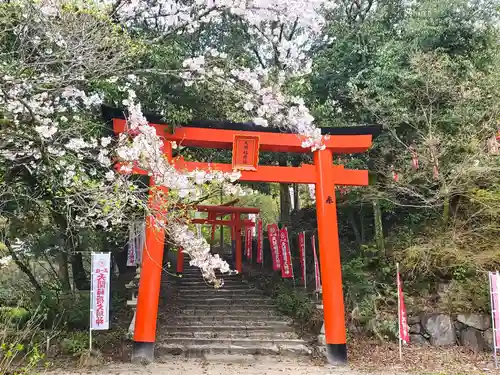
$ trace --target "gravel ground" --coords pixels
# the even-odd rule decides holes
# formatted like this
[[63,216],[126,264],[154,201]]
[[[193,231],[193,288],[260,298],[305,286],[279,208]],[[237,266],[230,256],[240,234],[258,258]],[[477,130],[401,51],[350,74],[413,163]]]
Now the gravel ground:
[[258,359],[246,359],[237,363],[229,363],[220,358],[209,360],[174,358],[169,359],[163,363],[157,363],[145,366],[129,364],[121,364],[101,366],[94,367],[93,369],[61,369],[48,373],[52,375],[95,375],[99,374],[116,375],[133,375],[137,374],[164,375],[258,375],[380,375],[405,375],[400,372],[383,371],[382,373],[363,373],[347,368],[333,368],[329,366],[320,366],[310,361],[262,357],[258,357]]

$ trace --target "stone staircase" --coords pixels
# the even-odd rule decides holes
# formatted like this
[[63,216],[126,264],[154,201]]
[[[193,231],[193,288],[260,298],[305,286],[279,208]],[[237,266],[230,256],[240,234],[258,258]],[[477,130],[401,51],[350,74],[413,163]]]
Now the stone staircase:
[[186,259],[183,278],[176,278],[171,276],[164,282],[160,304],[156,346],[156,355],[175,354],[195,357],[200,356],[225,354],[248,355],[260,354],[269,355],[310,355],[310,350],[304,340],[299,339],[289,319],[279,314],[275,308],[271,299],[265,296],[260,290],[253,288],[242,280],[240,275],[224,277],[224,286],[220,289],[215,289],[204,281],[199,269],[190,267]]

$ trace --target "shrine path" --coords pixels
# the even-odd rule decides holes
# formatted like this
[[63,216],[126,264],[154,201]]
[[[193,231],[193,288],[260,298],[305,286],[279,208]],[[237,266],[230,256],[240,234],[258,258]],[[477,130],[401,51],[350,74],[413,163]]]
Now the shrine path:
[[346,368],[333,368],[326,366],[320,366],[308,361],[289,359],[281,359],[262,357],[258,356],[256,360],[237,363],[228,363],[220,360],[205,361],[197,359],[172,358],[166,363],[158,363],[146,366],[127,364],[120,364],[97,367],[91,370],[82,369],[62,370],[51,372],[50,375],[95,375],[99,374],[120,375],[166,375],[179,374],[202,375],[383,375],[405,375],[399,371],[385,371],[378,373],[368,373]]

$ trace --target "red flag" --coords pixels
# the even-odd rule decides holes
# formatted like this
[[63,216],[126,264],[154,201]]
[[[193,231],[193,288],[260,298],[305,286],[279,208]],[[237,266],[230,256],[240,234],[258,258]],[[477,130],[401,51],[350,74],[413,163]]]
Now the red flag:
[[251,260],[252,258],[252,236],[253,238],[252,231],[252,227],[246,227],[245,235],[246,245],[246,255],[248,260]]
[[280,245],[282,264],[282,278],[293,278],[293,269],[291,260],[291,256],[289,244],[288,232],[286,226],[280,230]]
[[315,272],[315,277],[316,291],[322,290],[321,289],[321,279],[319,265],[316,249],[315,237],[314,234],[311,238],[312,245],[314,258]]
[[411,146],[409,147],[412,159],[412,166],[416,171],[419,167],[419,162],[418,155],[414,148]]
[[299,244],[300,255],[301,273],[301,277],[305,285],[306,275],[305,252],[305,232],[300,232],[298,236]]
[[262,219],[258,219],[257,224],[257,263],[263,263],[263,226]]
[[279,237],[278,228],[276,224],[271,224],[269,225],[268,226],[268,239],[269,239],[272,256],[273,262],[273,271],[277,271],[281,269],[281,260],[278,241],[279,241]]
[[399,308],[399,333],[400,339],[404,342],[408,344],[410,341],[409,329],[407,321],[407,317],[403,294],[402,285],[400,278],[399,269],[397,272],[397,286],[398,290]]

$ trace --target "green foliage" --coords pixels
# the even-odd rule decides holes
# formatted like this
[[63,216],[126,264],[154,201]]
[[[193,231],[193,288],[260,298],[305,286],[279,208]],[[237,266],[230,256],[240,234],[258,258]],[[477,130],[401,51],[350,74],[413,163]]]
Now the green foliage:
[[263,291],[274,299],[277,307],[280,312],[293,318],[295,322],[299,325],[304,333],[309,333],[314,332],[318,334],[322,324],[322,313],[317,310],[315,304],[312,299],[303,288],[298,288],[289,280],[283,280],[280,276],[273,272],[269,272],[264,269],[250,268],[245,270],[245,277],[254,284],[260,287]]
[[13,328],[22,327],[27,323],[30,318],[30,312],[22,307],[10,307],[2,306],[0,309],[0,321],[8,322]]
[[490,301],[487,277],[484,273],[479,275],[473,275],[466,278],[461,276],[451,281],[443,294],[439,304],[440,309],[447,312],[453,313],[457,311],[462,311],[466,312],[473,311],[487,313]]
[[83,353],[88,350],[89,346],[89,337],[88,332],[76,331],[72,332],[68,332],[66,336],[62,340],[60,345],[63,353],[68,354],[75,355],[79,355]]
[[21,307],[6,308],[2,307],[0,310],[0,373],[5,374],[28,375],[41,366],[47,367],[49,364],[45,358],[45,354],[40,351],[41,342],[40,338],[41,324],[43,320],[43,316],[38,309],[30,313],[25,309]]
[[[500,119],[500,52],[498,46],[499,29],[495,18],[498,13],[498,2],[472,2],[464,0],[439,1],[425,0],[411,4],[398,0],[388,0],[371,7],[338,8],[330,14],[329,27],[336,40],[315,58],[310,100],[319,123],[325,126],[351,125],[358,123],[377,123],[384,126],[385,132],[376,139],[368,158],[355,157],[358,168],[365,164],[372,172],[369,189],[351,192],[339,201],[339,228],[342,246],[344,287],[347,307],[365,324],[371,321],[383,321],[384,310],[395,311],[393,301],[394,263],[400,262],[410,309],[442,309],[453,312],[486,311],[489,305],[480,275],[500,266],[500,252],[496,246],[500,225],[499,157],[489,152]],[[376,226],[373,213],[365,207],[375,201],[381,206]],[[410,145],[417,155],[420,167],[414,170]],[[398,183],[392,179],[392,169],[399,173]],[[377,236],[376,246],[370,245]],[[446,293],[439,291],[445,285]]]
[[295,288],[290,288],[289,286],[281,285],[277,285],[274,290],[273,293],[278,309],[286,315],[292,316],[300,322],[307,323],[313,316],[315,308],[309,297],[301,289],[300,291]]

